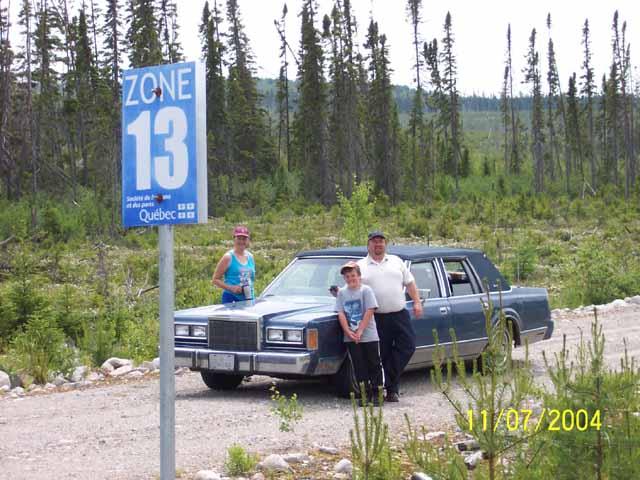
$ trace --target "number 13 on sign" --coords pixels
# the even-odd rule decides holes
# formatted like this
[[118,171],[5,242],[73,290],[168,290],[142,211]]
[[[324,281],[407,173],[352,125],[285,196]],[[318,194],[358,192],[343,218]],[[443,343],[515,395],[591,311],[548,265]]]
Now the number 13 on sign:
[[193,62],[131,70],[123,73],[122,206],[124,227],[188,223],[205,223],[207,215],[206,180],[206,111],[204,93],[204,74],[200,64]]

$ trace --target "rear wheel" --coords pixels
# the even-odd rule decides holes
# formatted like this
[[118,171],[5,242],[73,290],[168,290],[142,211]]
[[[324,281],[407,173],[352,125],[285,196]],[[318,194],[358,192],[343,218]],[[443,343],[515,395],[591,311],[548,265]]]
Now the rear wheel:
[[344,360],[341,367],[338,372],[331,377],[331,382],[334,388],[336,395],[343,398],[349,398],[352,392],[354,394],[358,391],[358,387],[352,363],[349,356],[347,355]]
[[200,371],[203,382],[211,389],[218,390],[231,390],[236,388],[242,381],[244,377],[243,375],[239,375],[223,374],[206,370]]
[[485,346],[485,354],[479,357],[479,364],[482,368],[482,361],[488,369],[501,371],[505,369],[510,358],[514,345],[514,341],[512,336],[512,332],[514,328],[513,323],[510,319],[507,319],[506,324],[507,327],[500,332],[496,331],[494,334],[499,336],[494,344],[496,347],[492,355],[488,355],[487,349]]

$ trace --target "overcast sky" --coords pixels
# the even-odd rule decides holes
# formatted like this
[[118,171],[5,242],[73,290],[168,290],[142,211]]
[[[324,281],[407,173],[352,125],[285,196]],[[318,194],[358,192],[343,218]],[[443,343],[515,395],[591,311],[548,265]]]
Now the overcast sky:
[[[423,4],[421,32],[422,40],[441,39],[443,35],[443,24],[447,9],[451,12],[456,43],[455,48],[458,60],[459,87],[463,93],[498,93],[501,88],[507,25],[512,24],[514,70],[517,74],[513,82],[521,83],[528,38],[534,26],[538,32],[538,39],[544,76],[546,69],[546,49],[548,38],[546,23],[547,13],[551,13],[553,23],[552,28],[562,86],[566,90],[568,76],[574,71],[579,72],[582,60],[581,31],[585,18],[589,19],[592,36],[593,60],[598,79],[607,72],[611,59],[611,26],[614,10],[619,9],[621,21],[628,20],[627,37],[631,43],[632,65],[636,65],[640,48],[640,24],[638,0],[538,0],[525,2],[516,0],[452,0],[436,2],[425,0]],[[358,23],[358,35],[361,45],[371,16],[379,23],[380,31],[387,35],[393,72],[392,79],[395,84],[414,85],[411,32],[406,13],[406,0],[351,0]],[[262,77],[277,77],[279,69],[279,38],[272,20],[280,18],[283,4],[282,0],[238,0],[246,29],[256,61],[257,74]],[[198,59],[200,54],[198,30],[204,0],[178,0],[180,34],[187,60]],[[287,37],[296,52],[300,33],[299,11],[303,0],[288,0]],[[323,14],[329,13],[335,0],[318,0],[319,8],[318,29]],[[10,0],[14,20],[20,0]],[[296,68],[292,64],[289,76],[294,77]],[[634,78],[638,79],[638,69],[634,67]],[[3,5],[9,0],[0,0]]]

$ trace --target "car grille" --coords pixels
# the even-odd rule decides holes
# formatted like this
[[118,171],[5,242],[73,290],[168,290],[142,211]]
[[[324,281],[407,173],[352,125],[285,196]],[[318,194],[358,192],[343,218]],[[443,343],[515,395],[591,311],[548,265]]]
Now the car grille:
[[257,326],[255,321],[235,321],[216,319],[214,318],[209,320],[209,348],[218,350],[229,351],[256,351],[258,347],[257,330]]

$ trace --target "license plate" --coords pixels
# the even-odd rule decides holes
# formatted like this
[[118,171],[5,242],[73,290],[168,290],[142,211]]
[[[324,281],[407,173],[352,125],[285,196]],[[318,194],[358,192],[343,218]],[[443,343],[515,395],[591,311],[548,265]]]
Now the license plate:
[[229,371],[233,371],[235,368],[235,358],[234,354],[221,354],[213,353],[209,355],[209,369],[216,370]]

